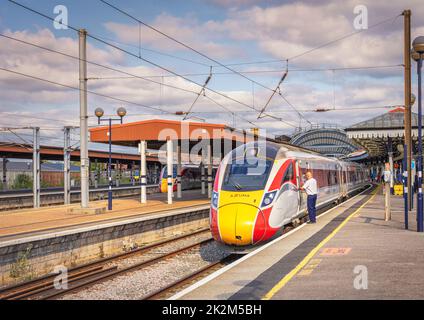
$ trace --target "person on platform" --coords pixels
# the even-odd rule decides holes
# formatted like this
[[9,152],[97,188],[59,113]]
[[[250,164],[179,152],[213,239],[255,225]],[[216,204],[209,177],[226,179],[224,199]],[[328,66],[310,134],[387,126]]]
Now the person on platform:
[[317,183],[316,179],[314,179],[312,174],[310,171],[306,172],[306,178],[307,180],[300,189],[305,192],[306,192],[307,196],[307,208],[309,217],[309,221],[308,224],[315,223],[316,223],[316,205],[318,189]]

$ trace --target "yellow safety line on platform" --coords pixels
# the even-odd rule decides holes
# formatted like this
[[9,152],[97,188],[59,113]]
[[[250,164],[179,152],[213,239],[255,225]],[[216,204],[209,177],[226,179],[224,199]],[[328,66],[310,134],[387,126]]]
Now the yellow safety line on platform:
[[313,249],[309,252],[307,256],[289,273],[276,284],[261,300],[269,300],[290,281],[313,257],[323,246],[335,236],[352,217],[356,214],[376,196],[377,192],[380,188],[380,186],[374,190],[372,195],[370,199],[363,204],[356,210],[351,214],[335,229],[323,240]]

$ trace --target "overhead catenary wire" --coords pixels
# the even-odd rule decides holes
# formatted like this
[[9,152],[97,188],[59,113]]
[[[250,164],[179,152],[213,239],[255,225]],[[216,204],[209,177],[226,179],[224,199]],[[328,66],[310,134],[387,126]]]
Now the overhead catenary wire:
[[203,86],[197,95],[195,99],[189,108],[184,117],[183,120],[186,120],[194,106],[199,98],[202,94],[202,92],[205,96],[205,89],[208,84],[210,81],[212,77],[212,67],[210,67],[210,73],[205,82]]
[[[93,65],[112,71],[128,75],[132,79],[137,78],[160,85],[163,85],[175,89],[183,91],[194,94],[198,94],[196,92],[188,89],[168,84],[160,83],[162,82],[152,80],[148,78],[138,75],[109,66],[102,64],[89,60],[80,59],[79,57],[71,55],[67,53],[53,49],[42,46],[37,44],[4,34],[0,34],[0,36],[17,42],[31,46],[54,53],[67,57],[77,60],[81,60],[86,62],[89,64]],[[88,80],[92,80],[101,79],[95,77],[93,78],[89,77]]]
[[[6,35],[0,34],[0,35],[9,39],[24,43],[38,48],[43,49],[74,58],[78,59],[79,58],[64,53],[59,51],[40,46],[35,44],[12,37]],[[69,122],[76,123],[79,121],[75,121],[67,119],[57,119],[41,117],[37,117],[13,113],[9,112],[4,112],[11,116],[31,118],[33,119],[46,120],[64,122]],[[42,81],[46,81],[50,83],[58,85],[63,86],[63,84],[58,83],[45,79],[34,77],[38,80]],[[75,87],[70,87],[66,85],[64,86],[76,90],[80,89]],[[158,108],[155,110],[165,113],[162,109]],[[88,63],[92,63],[101,66],[101,65],[91,61]],[[215,101],[211,97],[207,97],[212,101]],[[195,91],[189,91],[192,93],[197,94]],[[175,115],[175,113],[167,112],[170,114]],[[116,69],[116,71],[121,72],[120,70]],[[91,93],[98,94],[93,92],[87,91]],[[11,70],[8,71],[16,73]],[[30,77],[34,76],[26,75]],[[152,115],[158,115],[157,113]],[[106,65],[105,67],[109,68]],[[113,97],[109,97],[113,99]],[[6,71],[8,70],[3,70]],[[142,114],[145,115],[147,114]]]
[[[334,68],[318,69],[290,69],[289,68],[290,72],[303,71],[328,71],[351,70],[367,69],[384,68],[403,67],[403,64],[399,64],[397,65],[367,66],[357,67]],[[120,73],[129,75],[131,76],[125,77],[114,77],[92,78],[88,79],[130,79],[139,78],[142,80],[150,81],[150,79],[145,79],[150,76],[141,76],[130,73],[125,71],[101,64],[91,61],[87,60],[87,63],[107,69]],[[49,48],[30,42],[10,36],[11,35],[0,34],[0,36],[8,39],[44,50],[61,55],[74,59],[79,60],[79,57],[74,56],[60,51]],[[77,121],[70,120],[66,119],[60,119],[44,118],[25,115],[20,114],[16,115],[12,113],[8,113],[9,115],[14,116],[24,117],[37,119],[44,120],[50,120],[64,122],[71,122],[76,123]],[[164,82],[151,81],[154,83],[162,85],[197,95],[198,94],[194,91],[179,87],[163,83]],[[214,72],[214,75],[219,74],[223,74],[222,72],[220,73]],[[286,99],[286,104],[287,102],[290,106],[290,102]],[[200,75],[211,75],[210,74],[197,74]],[[274,72],[280,72],[278,69]],[[283,95],[282,97],[284,100],[285,98]],[[268,70],[264,72],[270,71],[272,70]],[[231,74],[226,72],[225,74]],[[253,81],[251,85],[254,85]],[[295,112],[299,114],[300,116],[299,112]],[[263,72],[265,71],[258,71]]]
[[[56,53],[73,59],[80,60],[80,58],[60,51],[49,48],[27,41],[3,34],[0,34],[2,37],[21,43],[54,53]],[[86,60],[87,63],[91,64],[124,74],[129,74],[131,79],[138,78],[144,80],[151,81],[143,77],[139,76],[108,66],[97,63],[92,61]],[[18,114],[8,113],[9,115],[14,116],[18,116],[43,120],[50,120],[55,121],[70,122],[77,123],[77,121],[69,120],[66,119],[60,120],[49,118],[44,118],[24,115]],[[194,91],[188,90],[184,88],[179,87],[165,84],[163,82],[159,82],[153,81],[155,83],[194,94],[198,94]],[[209,76],[206,82],[206,85],[210,81],[211,73],[209,73]],[[211,97],[207,97],[212,101],[215,101]],[[201,92],[204,92],[203,88]],[[162,111],[164,110],[157,108]]]
[[[109,6],[115,10],[125,15],[143,25],[151,29],[169,39],[194,52],[228,70],[234,73],[239,75],[249,81],[253,82],[258,85],[270,91],[274,90],[264,85],[263,84],[252,79],[243,74],[239,73],[238,71],[231,68],[227,66],[213,58],[212,58],[196,49],[186,44],[167,34],[148,24],[119,8],[104,0],[99,0]],[[168,71],[170,70],[165,70]]]
[[[304,55],[308,53],[318,49],[335,42],[346,38],[352,35],[357,33],[362,32],[362,30],[351,34],[324,44],[320,46],[307,51],[301,54],[294,56],[288,59],[294,59],[302,55]],[[53,20],[54,19],[33,9],[27,7],[23,5],[12,0],[9,0],[9,1],[22,7],[33,12],[41,15],[51,20]],[[165,68],[146,60],[147,59],[141,59],[160,68],[168,72],[173,73],[173,72]],[[133,55],[135,55],[121,48],[112,45],[107,43],[104,42],[106,41],[102,41],[105,45],[109,45],[127,53]],[[223,94],[219,92],[214,91],[210,90],[212,91],[234,101],[235,101],[235,99]],[[370,28],[372,28],[383,23],[393,19],[389,19],[385,20],[380,22],[380,23],[370,26]],[[240,101],[236,102],[247,106],[252,109],[255,109]],[[190,81],[190,79],[184,79],[186,80],[196,84],[196,85],[200,85],[194,81]],[[174,75],[181,77],[182,76],[174,72]],[[79,31],[77,29],[73,28],[75,31]],[[92,35],[91,38],[96,39]],[[231,70],[232,69],[227,67],[227,69]],[[252,82],[252,80],[246,77],[248,79]],[[264,86],[256,82],[259,85]],[[106,1],[101,1],[104,2]]]
[[[141,52],[145,51],[168,57],[178,60],[183,61],[202,66],[207,67],[211,67],[208,64],[197,61],[190,59],[185,58],[167,53],[152,49],[141,46],[141,47],[137,46],[127,43],[125,43],[121,41],[100,35],[95,34],[96,37],[125,46],[136,48],[140,50],[141,50]],[[141,56],[140,52],[139,50],[139,55]]]
[[[12,70],[5,68],[0,67],[0,70],[21,76],[48,83],[59,86],[78,91],[81,91],[82,89],[54,81],[42,78],[32,75]],[[96,92],[89,90],[84,90],[88,93],[105,98],[106,98],[129,104],[135,105],[141,107],[159,111],[164,113],[175,114],[173,113],[164,111],[158,108],[153,107],[142,104],[136,102],[130,101],[123,99],[114,97],[104,94]]]
[[[175,75],[202,88],[202,85],[186,77],[182,76],[175,72],[156,63],[144,58],[137,55],[129,51],[112,44],[97,37],[87,32],[87,37],[88,37],[122,52],[139,59],[148,63],[167,72]],[[41,12],[31,8],[16,1],[12,0],[8,0],[8,1],[29,11],[45,18],[52,21],[55,21],[55,19]],[[229,96],[218,91],[209,88],[208,90],[214,93],[224,97],[232,101],[249,108],[254,109],[253,107],[243,102]],[[67,27],[79,33],[79,29],[72,26],[66,23],[66,27]],[[281,121],[281,120],[270,115],[268,116],[277,120]],[[61,20],[59,24],[65,25]]]
[[283,75],[278,83],[276,87],[262,109],[261,109],[259,114],[257,118],[259,119],[263,117],[264,116],[262,116],[273,97],[277,91],[278,90],[280,90],[280,87],[283,81],[284,81],[288,74],[288,71],[285,71]]
[[[396,68],[405,66],[402,64],[394,64],[392,65],[380,65],[368,66],[346,67],[338,67],[316,68],[292,69],[288,69],[289,73],[298,72],[322,72],[335,71],[333,72],[342,71],[350,71],[376,69]],[[240,71],[240,73],[249,74],[253,74],[282,73],[287,69],[277,69],[273,70],[254,70]],[[101,77],[91,78],[89,79],[98,80],[123,79],[132,79],[135,78],[130,76],[126,77],[124,76],[122,77],[118,76],[114,77],[106,77]],[[143,75],[143,77],[148,78],[173,77],[179,77],[172,74],[167,74],[165,75]],[[207,76],[209,73],[187,73],[180,75],[188,77],[203,76]],[[235,75],[231,72],[218,72],[214,71],[214,76],[221,75]]]
[[[222,63],[210,57],[189,45],[186,44],[169,35],[146,23],[125,11],[110,3],[104,0],[99,0],[103,3],[109,6],[115,10],[121,13],[156,32],[169,39],[194,52],[224,68],[239,75],[244,78],[255,83],[260,86],[264,88],[273,92],[272,95],[274,95],[275,91],[268,87],[254,80]],[[366,29],[361,29],[343,36],[334,40],[330,41],[301,53],[293,56],[286,59],[286,62],[294,60],[314,51],[322,48],[357,34],[362,32]],[[370,26],[367,30],[374,28],[380,25],[393,20],[400,16],[399,14],[394,17],[389,18],[374,24]],[[288,103],[292,108],[296,108],[293,104],[288,101],[288,99],[280,95],[286,103]],[[302,116],[300,112],[297,112],[299,116],[309,122],[310,121]],[[262,116],[263,113],[259,114]]]
[[[374,28],[386,23],[394,21],[403,14],[398,14],[388,18],[371,25],[366,29],[361,29],[344,35],[340,37],[321,44],[312,48],[299,53],[289,57],[282,59],[273,59],[260,61],[248,62],[242,62],[238,63],[228,64],[226,65],[238,66],[242,65],[261,64],[279,63],[284,62],[288,60],[291,61],[301,57],[315,51],[343,40]],[[218,67],[220,66],[215,66]]]

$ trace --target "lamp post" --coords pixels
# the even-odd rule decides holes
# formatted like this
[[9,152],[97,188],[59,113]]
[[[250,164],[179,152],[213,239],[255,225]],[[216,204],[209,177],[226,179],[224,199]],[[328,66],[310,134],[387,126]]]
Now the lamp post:
[[120,118],[111,118],[111,117],[104,119],[102,119],[104,112],[102,108],[96,108],[95,111],[95,115],[97,116],[99,125],[101,121],[107,121],[108,123],[108,132],[109,148],[108,171],[108,184],[109,182],[108,191],[108,210],[112,210],[112,167],[111,152],[112,138],[111,136],[112,132],[111,128],[112,124],[112,121],[120,121],[121,125],[123,122],[123,118],[126,114],[126,109],[122,107],[121,107],[117,109],[117,114]]
[[[410,210],[412,211],[414,207],[414,197],[415,187],[418,183],[417,178],[416,180],[415,174],[417,171],[416,163],[414,161],[412,153],[411,152],[412,157],[411,162],[411,177],[409,177],[411,184],[411,190],[408,191],[411,193],[411,200],[412,198]],[[413,106],[416,100],[416,96],[412,93],[411,92],[410,105],[410,110],[412,110],[412,106]],[[413,169],[412,166],[412,161],[414,164]],[[412,145],[411,143],[411,149],[412,147],[413,143]]]
[[423,221],[423,201],[422,178],[422,125],[422,103],[421,80],[421,75],[422,63],[424,51],[424,36],[420,36],[415,38],[412,44],[413,48],[412,57],[417,63],[418,89],[418,156],[417,160],[418,180],[418,193],[417,216],[417,232],[424,232]]

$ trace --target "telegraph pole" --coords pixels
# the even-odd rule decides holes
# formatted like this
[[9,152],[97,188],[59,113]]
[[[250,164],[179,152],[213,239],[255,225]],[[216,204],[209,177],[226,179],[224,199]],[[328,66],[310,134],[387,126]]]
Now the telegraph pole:
[[88,145],[88,130],[87,99],[87,73],[86,50],[86,39],[87,33],[85,29],[79,29],[79,78],[80,100],[80,166],[81,188],[81,208],[87,208],[88,206],[89,195],[88,182],[89,176],[88,171],[89,167],[88,150],[87,143]]
[[411,10],[403,10],[404,22],[404,88],[405,110],[404,115],[405,137],[405,143],[407,147],[407,188],[409,196],[409,206],[411,209],[413,200],[411,196],[412,195],[411,188],[411,183],[412,179],[411,172],[412,147],[411,128],[411,60],[410,56],[411,40]]

